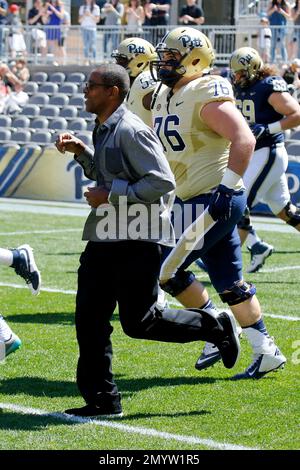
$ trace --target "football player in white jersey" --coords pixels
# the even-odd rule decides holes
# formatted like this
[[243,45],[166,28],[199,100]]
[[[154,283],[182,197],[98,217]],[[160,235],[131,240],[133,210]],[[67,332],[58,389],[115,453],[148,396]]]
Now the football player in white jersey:
[[[203,217],[206,230],[202,246],[182,252],[181,246],[190,227],[166,259],[162,267],[160,286],[187,307],[199,307],[213,312],[214,308],[205,287],[195,280],[193,273],[185,270],[200,256],[205,263],[212,283],[222,300],[228,304],[241,326],[253,349],[254,360],[244,372],[235,376],[236,379],[260,378],[266,374],[283,366],[286,360],[267,332],[254,286],[245,282],[242,276],[242,265],[241,246],[236,224],[243,214],[246,204],[246,194],[242,177],[247,167],[255,146],[255,140],[247,124],[235,106],[232,87],[227,80],[207,73],[214,59],[214,51],[207,37],[195,28],[179,27],[166,34],[156,49],[159,58],[150,64],[163,84],[153,104],[153,122],[175,176],[177,201],[184,210],[194,209],[193,220],[197,218],[196,211],[201,207],[205,209]],[[196,365],[201,370],[216,362],[220,357],[213,345],[207,344]],[[172,276],[164,277],[165,267],[175,266]]]
[[137,115],[148,125],[152,128],[152,117],[150,107],[151,105],[152,95],[157,85],[150,72],[149,65],[151,60],[155,59],[155,49],[151,43],[141,38],[135,37],[124,39],[121,43],[120,42],[118,49],[112,52],[112,57],[116,59],[116,62],[127,70],[130,78],[130,91],[127,97],[126,102],[128,109]]
[[[11,250],[10,249],[0,248],[0,264],[14,268],[15,272],[25,280],[33,295],[37,295],[39,293],[41,281],[41,277],[35,262],[32,248],[26,244]],[[21,345],[21,341],[17,335],[10,328],[4,318],[0,314],[0,362],[7,356],[18,349]]]
[[[300,210],[292,204],[285,172],[288,165],[288,157],[284,142],[284,131],[300,125],[300,104],[290,95],[286,83],[281,76],[277,76],[275,69],[264,64],[259,54],[255,49],[248,47],[243,47],[234,51],[231,57],[230,66],[233,79],[236,104],[247,121],[257,140],[255,150],[244,176],[247,195],[247,202],[250,209],[260,201],[268,204],[274,214],[300,232]],[[261,241],[251,226],[249,217],[244,217],[239,225],[242,242],[247,236],[247,242],[251,255],[251,263],[247,271],[255,272],[263,265],[264,261],[272,252],[273,247]]]

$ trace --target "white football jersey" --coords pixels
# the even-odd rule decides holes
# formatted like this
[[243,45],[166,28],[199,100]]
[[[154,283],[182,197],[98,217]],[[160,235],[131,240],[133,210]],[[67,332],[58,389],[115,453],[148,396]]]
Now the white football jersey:
[[126,101],[127,108],[132,112],[141,118],[148,126],[152,127],[152,118],[151,111],[144,108],[143,103],[143,98],[150,93],[154,91],[157,85],[157,81],[154,81],[149,70],[143,72],[136,77],[131,87],[128,95]]
[[202,120],[200,114],[203,107],[208,103],[216,101],[234,101],[232,86],[226,79],[216,75],[206,75],[190,82],[178,90],[174,94],[170,94],[170,88],[162,86],[152,109],[154,128],[162,143],[171,168],[175,176],[176,182],[176,193],[179,198],[186,200],[200,194],[206,193],[219,184],[227,166],[229,156],[230,142],[209,128]]

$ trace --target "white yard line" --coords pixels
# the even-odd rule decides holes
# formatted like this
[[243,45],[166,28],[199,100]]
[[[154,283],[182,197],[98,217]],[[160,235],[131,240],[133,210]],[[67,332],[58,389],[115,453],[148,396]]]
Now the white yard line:
[[253,450],[255,449],[224,442],[220,442],[209,439],[205,439],[194,436],[188,436],[161,431],[150,428],[137,427],[124,424],[115,421],[85,418],[66,415],[65,413],[49,412],[43,410],[6,403],[0,403],[0,409],[13,411],[14,412],[29,415],[41,416],[47,418],[54,418],[62,421],[62,422],[78,424],[92,424],[101,427],[114,429],[120,432],[141,435],[152,438],[159,438],[168,441],[172,441],[183,442],[190,445],[201,445],[209,448],[221,450]]
[[[42,292],[57,293],[71,295],[76,295],[76,291],[74,290],[65,290],[57,288],[53,288],[43,287],[39,290]],[[289,321],[300,321],[300,317],[294,316],[276,315],[278,314],[263,313],[264,316],[267,316],[272,318],[284,320]],[[27,285],[22,285],[11,283],[0,282],[0,287],[8,287],[20,289],[28,289]],[[183,307],[180,303],[173,299],[169,299],[170,304],[176,307]]]
[[24,231],[4,232],[0,232],[0,236],[16,235],[25,234],[30,234],[28,235],[35,234],[45,234],[58,233],[77,232],[82,232],[82,229],[80,228],[76,229],[76,228],[72,229],[59,229],[39,230]]

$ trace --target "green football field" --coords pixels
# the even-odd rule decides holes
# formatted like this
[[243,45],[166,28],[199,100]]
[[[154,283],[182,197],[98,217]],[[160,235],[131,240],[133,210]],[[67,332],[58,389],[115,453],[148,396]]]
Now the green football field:
[[[64,450],[83,449],[106,450],[113,449],[176,450],[229,449],[300,449],[299,418],[300,336],[300,307],[299,303],[300,261],[299,234],[272,219],[259,221],[260,235],[274,245],[277,251],[269,258],[262,272],[245,276],[246,280],[255,282],[268,329],[288,359],[285,369],[271,374],[260,380],[236,382],[229,380],[234,374],[243,370],[251,362],[251,351],[245,338],[241,340],[242,351],[240,360],[233,370],[226,370],[220,363],[205,371],[199,372],[193,366],[204,344],[197,342],[181,345],[130,339],[121,330],[116,309],[113,319],[114,370],[119,389],[122,394],[124,417],[117,420],[68,419],[60,413],[67,408],[84,405],[76,387],[75,378],[77,351],[74,322],[74,307],[78,258],[85,244],[81,241],[81,230],[86,216],[75,210],[69,215],[63,211],[69,206],[61,204],[60,210],[53,204],[25,206],[15,204],[14,209],[1,203],[0,247],[14,247],[27,242],[35,249],[35,257],[42,274],[43,288],[39,296],[35,298],[12,269],[0,266],[1,312],[11,327],[22,339],[22,348],[0,365],[0,450]],[[219,299],[209,284],[207,275],[195,268],[198,277],[205,282],[215,302],[221,307]],[[245,265],[249,260],[249,256],[244,249]]]

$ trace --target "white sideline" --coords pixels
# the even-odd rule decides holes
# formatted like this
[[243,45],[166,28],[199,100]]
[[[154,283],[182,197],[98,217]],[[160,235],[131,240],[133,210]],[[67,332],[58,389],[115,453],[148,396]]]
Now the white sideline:
[[[53,288],[43,287],[40,290],[40,292],[45,291],[43,292],[58,293],[70,295],[76,295],[76,291],[74,290],[65,290],[57,288]],[[280,319],[288,321],[300,321],[300,317],[294,316],[290,316],[280,315],[268,313],[263,313],[263,315],[269,317],[277,319]],[[0,287],[10,287],[20,289],[28,289],[28,287],[22,284],[22,285],[10,283],[0,282]],[[170,304],[175,306],[178,307],[183,307],[180,303],[175,300],[171,299],[169,299]]]
[[6,403],[0,403],[0,409],[4,409],[24,414],[31,415],[42,416],[46,418],[55,418],[62,421],[71,422],[79,424],[93,424],[97,426],[115,429],[121,432],[136,434],[148,437],[159,438],[169,441],[172,440],[189,444],[195,444],[202,445],[209,448],[221,450],[258,450],[255,448],[251,448],[223,442],[218,442],[211,439],[205,439],[194,436],[188,436],[160,431],[150,428],[136,427],[109,420],[102,420],[78,417],[67,415],[63,413],[53,412],[48,412],[43,410],[27,407]]
[[73,228],[75,229],[54,229],[44,230],[24,231],[4,232],[0,232],[0,236],[27,234],[40,234],[57,233],[76,232],[82,232],[82,229],[78,228],[79,229]]

